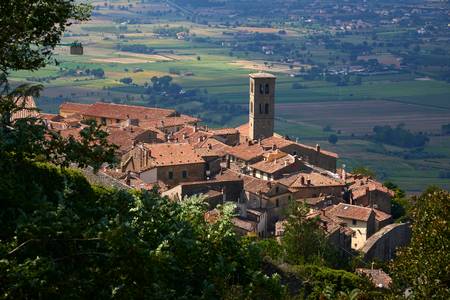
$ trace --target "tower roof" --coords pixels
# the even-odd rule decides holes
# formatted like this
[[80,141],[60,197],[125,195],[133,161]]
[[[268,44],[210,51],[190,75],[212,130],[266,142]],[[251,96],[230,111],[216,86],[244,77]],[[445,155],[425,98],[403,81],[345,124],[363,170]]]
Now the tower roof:
[[252,78],[276,78],[276,76],[272,74],[268,73],[264,73],[261,72],[257,73],[253,73],[248,75]]

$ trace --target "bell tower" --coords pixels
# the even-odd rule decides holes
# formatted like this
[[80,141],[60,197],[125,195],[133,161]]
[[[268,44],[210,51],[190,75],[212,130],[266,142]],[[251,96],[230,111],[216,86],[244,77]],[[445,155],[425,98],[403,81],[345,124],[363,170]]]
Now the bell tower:
[[275,85],[276,78],[274,75],[266,73],[255,73],[250,75],[250,92],[249,115],[249,136],[250,140],[254,140],[266,138],[273,136],[274,131]]

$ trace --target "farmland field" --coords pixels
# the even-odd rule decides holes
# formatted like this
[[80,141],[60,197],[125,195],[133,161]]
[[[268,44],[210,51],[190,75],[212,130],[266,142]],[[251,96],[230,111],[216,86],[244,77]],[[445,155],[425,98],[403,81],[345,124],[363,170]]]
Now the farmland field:
[[[292,2],[270,1],[269,5],[279,5],[272,17],[259,19],[258,15],[245,16],[229,7],[211,9],[207,7],[184,6],[177,1],[93,1],[94,9],[92,19],[82,24],[73,24],[66,33],[61,44],[56,50],[55,63],[35,72],[16,72],[12,74],[13,82],[42,83],[45,88],[37,103],[45,112],[56,112],[63,101],[93,102],[97,101],[169,107],[203,118],[211,127],[236,126],[246,122],[248,95],[248,73],[265,70],[277,75],[276,111],[276,128],[278,132],[313,144],[318,143],[340,154],[341,161],[350,167],[367,166],[373,169],[381,180],[391,180],[412,192],[417,192],[434,183],[449,188],[450,178],[441,178],[442,171],[450,168],[450,136],[441,135],[441,125],[450,124],[450,83],[447,79],[449,44],[448,29],[437,31],[432,38],[418,36],[415,25],[404,28],[392,23],[371,27],[362,22],[351,31],[325,22],[294,18],[294,13],[286,20],[287,11],[282,10]],[[371,134],[374,126],[404,124],[408,130],[430,134],[430,142],[421,150],[436,158],[408,159],[388,154],[385,144],[382,152],[365,136]],[[184,93],[194,95],[189,97],[155,97],[148,92],[153,77],[170,76],[173,83],[179,85]],[[70,55],[69,46],[76,41],[84,45],[84,55]],[[339,139],[336,145],[329,144],[327,140],[330,134],[336,134]],[[104,72],[97,76],[92,75],[92,69]],[[299,15],[306,9],[296,7]],[[425,64],[415,57],[427,59]],[[397,148],[397,152],[412,150]],[[255,8],[254,14],[261,13]]]

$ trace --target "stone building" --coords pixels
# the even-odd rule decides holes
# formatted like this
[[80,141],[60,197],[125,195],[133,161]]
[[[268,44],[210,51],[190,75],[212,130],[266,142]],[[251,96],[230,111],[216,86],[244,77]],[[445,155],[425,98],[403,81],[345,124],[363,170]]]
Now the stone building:
[[275,100],[275,84],[276,78],[274,75],[266,73],[255,73],[250,75],[250,92],[249,115],[249,134],[250,140],[254,140],[266,138],[272,136],[274,132],[274,122]]

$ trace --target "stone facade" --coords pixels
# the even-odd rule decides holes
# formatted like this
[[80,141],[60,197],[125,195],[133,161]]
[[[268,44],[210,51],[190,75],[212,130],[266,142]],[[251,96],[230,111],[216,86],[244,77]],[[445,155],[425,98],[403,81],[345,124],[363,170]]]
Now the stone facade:
[[276,77],[271,74],[259,73],[250,74],[250,92],[249,115],[249,136],[250,140],[254,140],[266,138],[272,136],[274,132],[274,121],[275,99],[275,85]]

